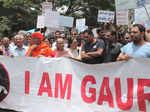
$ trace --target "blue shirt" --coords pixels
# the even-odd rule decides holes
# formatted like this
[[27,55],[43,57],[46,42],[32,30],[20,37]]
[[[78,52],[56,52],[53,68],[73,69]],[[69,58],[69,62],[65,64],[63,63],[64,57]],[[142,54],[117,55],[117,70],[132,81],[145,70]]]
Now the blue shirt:
[[25,46],[24,46],[20,49],[17,47],[16,47],[12,50],[11,51],[11,55],[18,56],[25,56],[26,53],[28,48]]
[[146,43],[145,45],[141,46],[137,46],[132,42],[129,43],[123,47],[121,48],[121,52],[125,54],[129,54],[127,55],[137,58],[150,58],[150,43]]

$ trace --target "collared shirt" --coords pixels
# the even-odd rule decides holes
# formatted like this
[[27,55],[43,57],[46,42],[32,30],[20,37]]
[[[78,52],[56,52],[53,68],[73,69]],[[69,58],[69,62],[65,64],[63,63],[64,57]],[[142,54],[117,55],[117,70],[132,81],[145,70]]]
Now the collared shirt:
[[28,47],[24,46],[21,48],[21,49],[16,46],[12,51],[11,49],[11,53],[10,51],[11,55],[16,56],[25,56],[25,55],[27,51]]
[[[100,48],[104,50],[105,49],[105,45],[103,40],[101,39],[96,39],[96,42],[92,44],[86,43],[84,43],[82,47],[82,51],[87,52],[85,53],[90,52],[95,52]],[[98,56],[99,57],[94,57],[91,59],[82,59],[83,62],[90,64],[98,64],[103,62],[104,60],[104,53]]]
[[145,45],[141,46],[137,46],[132,42],[129,43],[123,47],[121,48],[121,52],[125,54],[129,54],[128,55],[133,57],[136,58],[150,58],[150,43],[146,43]]

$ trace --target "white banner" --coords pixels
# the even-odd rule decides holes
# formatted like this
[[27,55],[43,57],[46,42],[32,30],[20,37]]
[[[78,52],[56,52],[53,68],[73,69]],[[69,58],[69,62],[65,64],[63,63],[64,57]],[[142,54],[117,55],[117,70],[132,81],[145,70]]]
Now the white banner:
[[114,22],[114,12],[110,11],[105,11],[99,10],[98,15],[98,22],[104,22],[109,23],[110,21]]
[[127,61],[106,64],[92,65],[85,64],[71,60],[63,58],[54,59],[46,58],[30,58],[20,57],[14,58],[4,57],[0,57],[0,108],[14,109],[15,110],[25,112],[63,112],[61,111],[68,112],[149,112],[150,110],[150,59],[134,59]]

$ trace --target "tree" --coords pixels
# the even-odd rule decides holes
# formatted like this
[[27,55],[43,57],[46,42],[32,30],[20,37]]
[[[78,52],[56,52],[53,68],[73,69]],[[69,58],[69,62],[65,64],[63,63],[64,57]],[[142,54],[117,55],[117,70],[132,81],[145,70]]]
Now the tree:
[[[10,36],[11,38],[11,34],[12,34],[19,31],[20,30],[27,30],[35,27],[36,23],[36,19],[38,14],[40,11],[40,5],[39,5],[41,1],[37,2],[38,0],[34,1],[36,0],[30,1],[32,0],[4,0],[0,3],[1,5],[1,6],[4,10],[5,12],[3,13],[8,15],[1,16],[0,23],[1,23],[0,26],[1,29],[0,30],[1,37],[6,36]],[[13,13],[10,14],[8,10],[13,10]],[[34,9],[36,10],[33,10]]]
[[[14,32],[18,32],[20,30],[26,30],[31,29],[36,27],[36,25],[37,15],[41,14],[41,5],[40,5],[44,0],[1,0],[0,5],[0,7],[8,9],[7,10],[5,14],[4,12],[4,17],[0,17],[0,35],[3,36],[11,36]],[[97,23],[97,18],[98,10],[102,9],[103,10],[114,10],[115,6],[114,0],[73,0],[46,0],[53,3],[53,10],[55,10],[59,7],[61,7],[64,5],[68,7],[67,11],[62,15],[71,16],[77,18],[86,18],[88,23],[92,25],[98,24]],[[6,14],[10,11],[12,11],[11,14],[9,12],[7,16]]]
[[68,6],[68,9],[64,15],[68,16],[72,16],[76,18],[86,18],[88,24],[86,25],[90,25],[94,26],[97,25],[97,20],[98,10],[107,10],[114,11],[115,9],[115,1],[113,0],[102,0],[104,1],[100,0],[48,0],[51,1],[55,4],[55,8],[58,7],[62,7],[60,6],[64,5]]

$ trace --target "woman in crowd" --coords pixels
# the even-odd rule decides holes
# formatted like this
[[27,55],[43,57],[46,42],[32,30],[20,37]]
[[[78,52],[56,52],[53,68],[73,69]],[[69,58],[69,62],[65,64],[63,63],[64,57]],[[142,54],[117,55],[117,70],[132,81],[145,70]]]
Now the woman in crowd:
[[68,50],[67,48],[69,55],[72,57],[70,58],[74,58],[80,60],[80,56],[79,55],[81,51],[82,50],[78,47],[78,43],[77,39],[70,38],[69,40],[68,38]]

